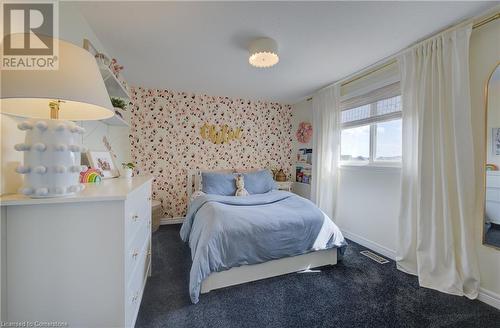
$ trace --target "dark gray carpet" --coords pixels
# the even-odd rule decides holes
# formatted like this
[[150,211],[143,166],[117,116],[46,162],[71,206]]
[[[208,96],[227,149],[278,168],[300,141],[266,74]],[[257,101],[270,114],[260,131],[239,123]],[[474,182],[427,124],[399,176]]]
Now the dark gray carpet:
[[291,274],[218,290],[202,295],[198,304],[191,304],[188,293],[188,280],[191,261],[189,247],[181,242],[178,232],[180,226],[162,226],[153,236],[153,272],[147,284],[137,321],[136,327],[305,327],[482,327],[491,328],[500,326],[500,311],[481,302],[445,294],[419,287],[416,278],[398,271],[393,261],[383,266],[359,254],[364,248],[350,241],[343,261],[332,267],[324,267],[320,273]]

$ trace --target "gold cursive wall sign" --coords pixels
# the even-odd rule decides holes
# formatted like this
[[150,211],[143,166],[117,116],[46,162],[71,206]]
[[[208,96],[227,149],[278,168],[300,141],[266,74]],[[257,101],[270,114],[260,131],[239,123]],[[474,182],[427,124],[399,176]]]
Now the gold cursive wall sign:
[[237,140],[241,138],[242,130],[241,128],[231,129],[227,124],[216,126],[218,125],[210,125],[205,123],[200,130],[200,134],[203,139],[209,140],[215,144],[219,144],[228,143],[232,140]]

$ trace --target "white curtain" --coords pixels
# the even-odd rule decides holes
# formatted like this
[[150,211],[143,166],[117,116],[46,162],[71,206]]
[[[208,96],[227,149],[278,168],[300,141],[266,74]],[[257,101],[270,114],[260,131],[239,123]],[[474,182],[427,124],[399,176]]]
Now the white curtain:
[[444,33],[410,49],[399,57],[403,103],[403,145],[401,209],[399,223],[399,243],[397,253],[398,269],[417,275],[421,286],[456,295],[464,295],[470,298],[478,297],[479,275],[474,239],[474,206],[475,192],[474,157],[472,139],[470,91],[469,86],[469,41],[472,28],[470,24]]
[[312,103],[313,107],[313,150],[311,194],[312,201],[321,209],[333,220],[334,220],[337,191],[338,169],[340,142],[340,119],[339,90],[339,86],[330,86],[319,91],[313,95]]

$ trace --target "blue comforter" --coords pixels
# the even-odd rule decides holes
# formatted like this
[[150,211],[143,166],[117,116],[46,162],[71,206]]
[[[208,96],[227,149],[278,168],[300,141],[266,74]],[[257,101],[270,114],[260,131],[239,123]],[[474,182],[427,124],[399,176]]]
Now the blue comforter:
[[189,241],[193,261],[190,274],[190,296],[193,303],[198,302],[202,281],[212,273],[243,265],[260,263],[275,259],[303,254],[315,250],[344,246],[346,243],[339,229],[326,215],[311,202],[290,192],[272,191],[264,194],[258,194],[242,197],[213,195],[205,194],[197,197],[190,204],[187,215],[180,232],[182,240]]

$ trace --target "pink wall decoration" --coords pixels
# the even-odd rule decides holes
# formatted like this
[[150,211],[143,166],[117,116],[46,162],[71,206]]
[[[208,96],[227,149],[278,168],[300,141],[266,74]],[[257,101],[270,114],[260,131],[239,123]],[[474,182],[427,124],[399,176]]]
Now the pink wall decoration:
[[296,137],[299,142],[305,144],[309,143],[312,137],[312,124],[308,122],[301,122],[296,133]]
[[[263,167],[284,169],[286,174],[290,176],[292,145],[292,137],[291,106],[277,103],[201,95],[183,92],[136,87],[131,89],[131,130],[130,137],[132,157],[140,174],[152,174],[155,178],[153,185],[153,198],[161,200],[167,217],[180,217],[185,215],[187,204],[186,183],[188,170],[195,169],[259,168]],[[227,125],[233,127],[240,127],[243,131],[240,139],[228,143],[216,144],[209,140],[201,138],[200,129],[204,124]]]

